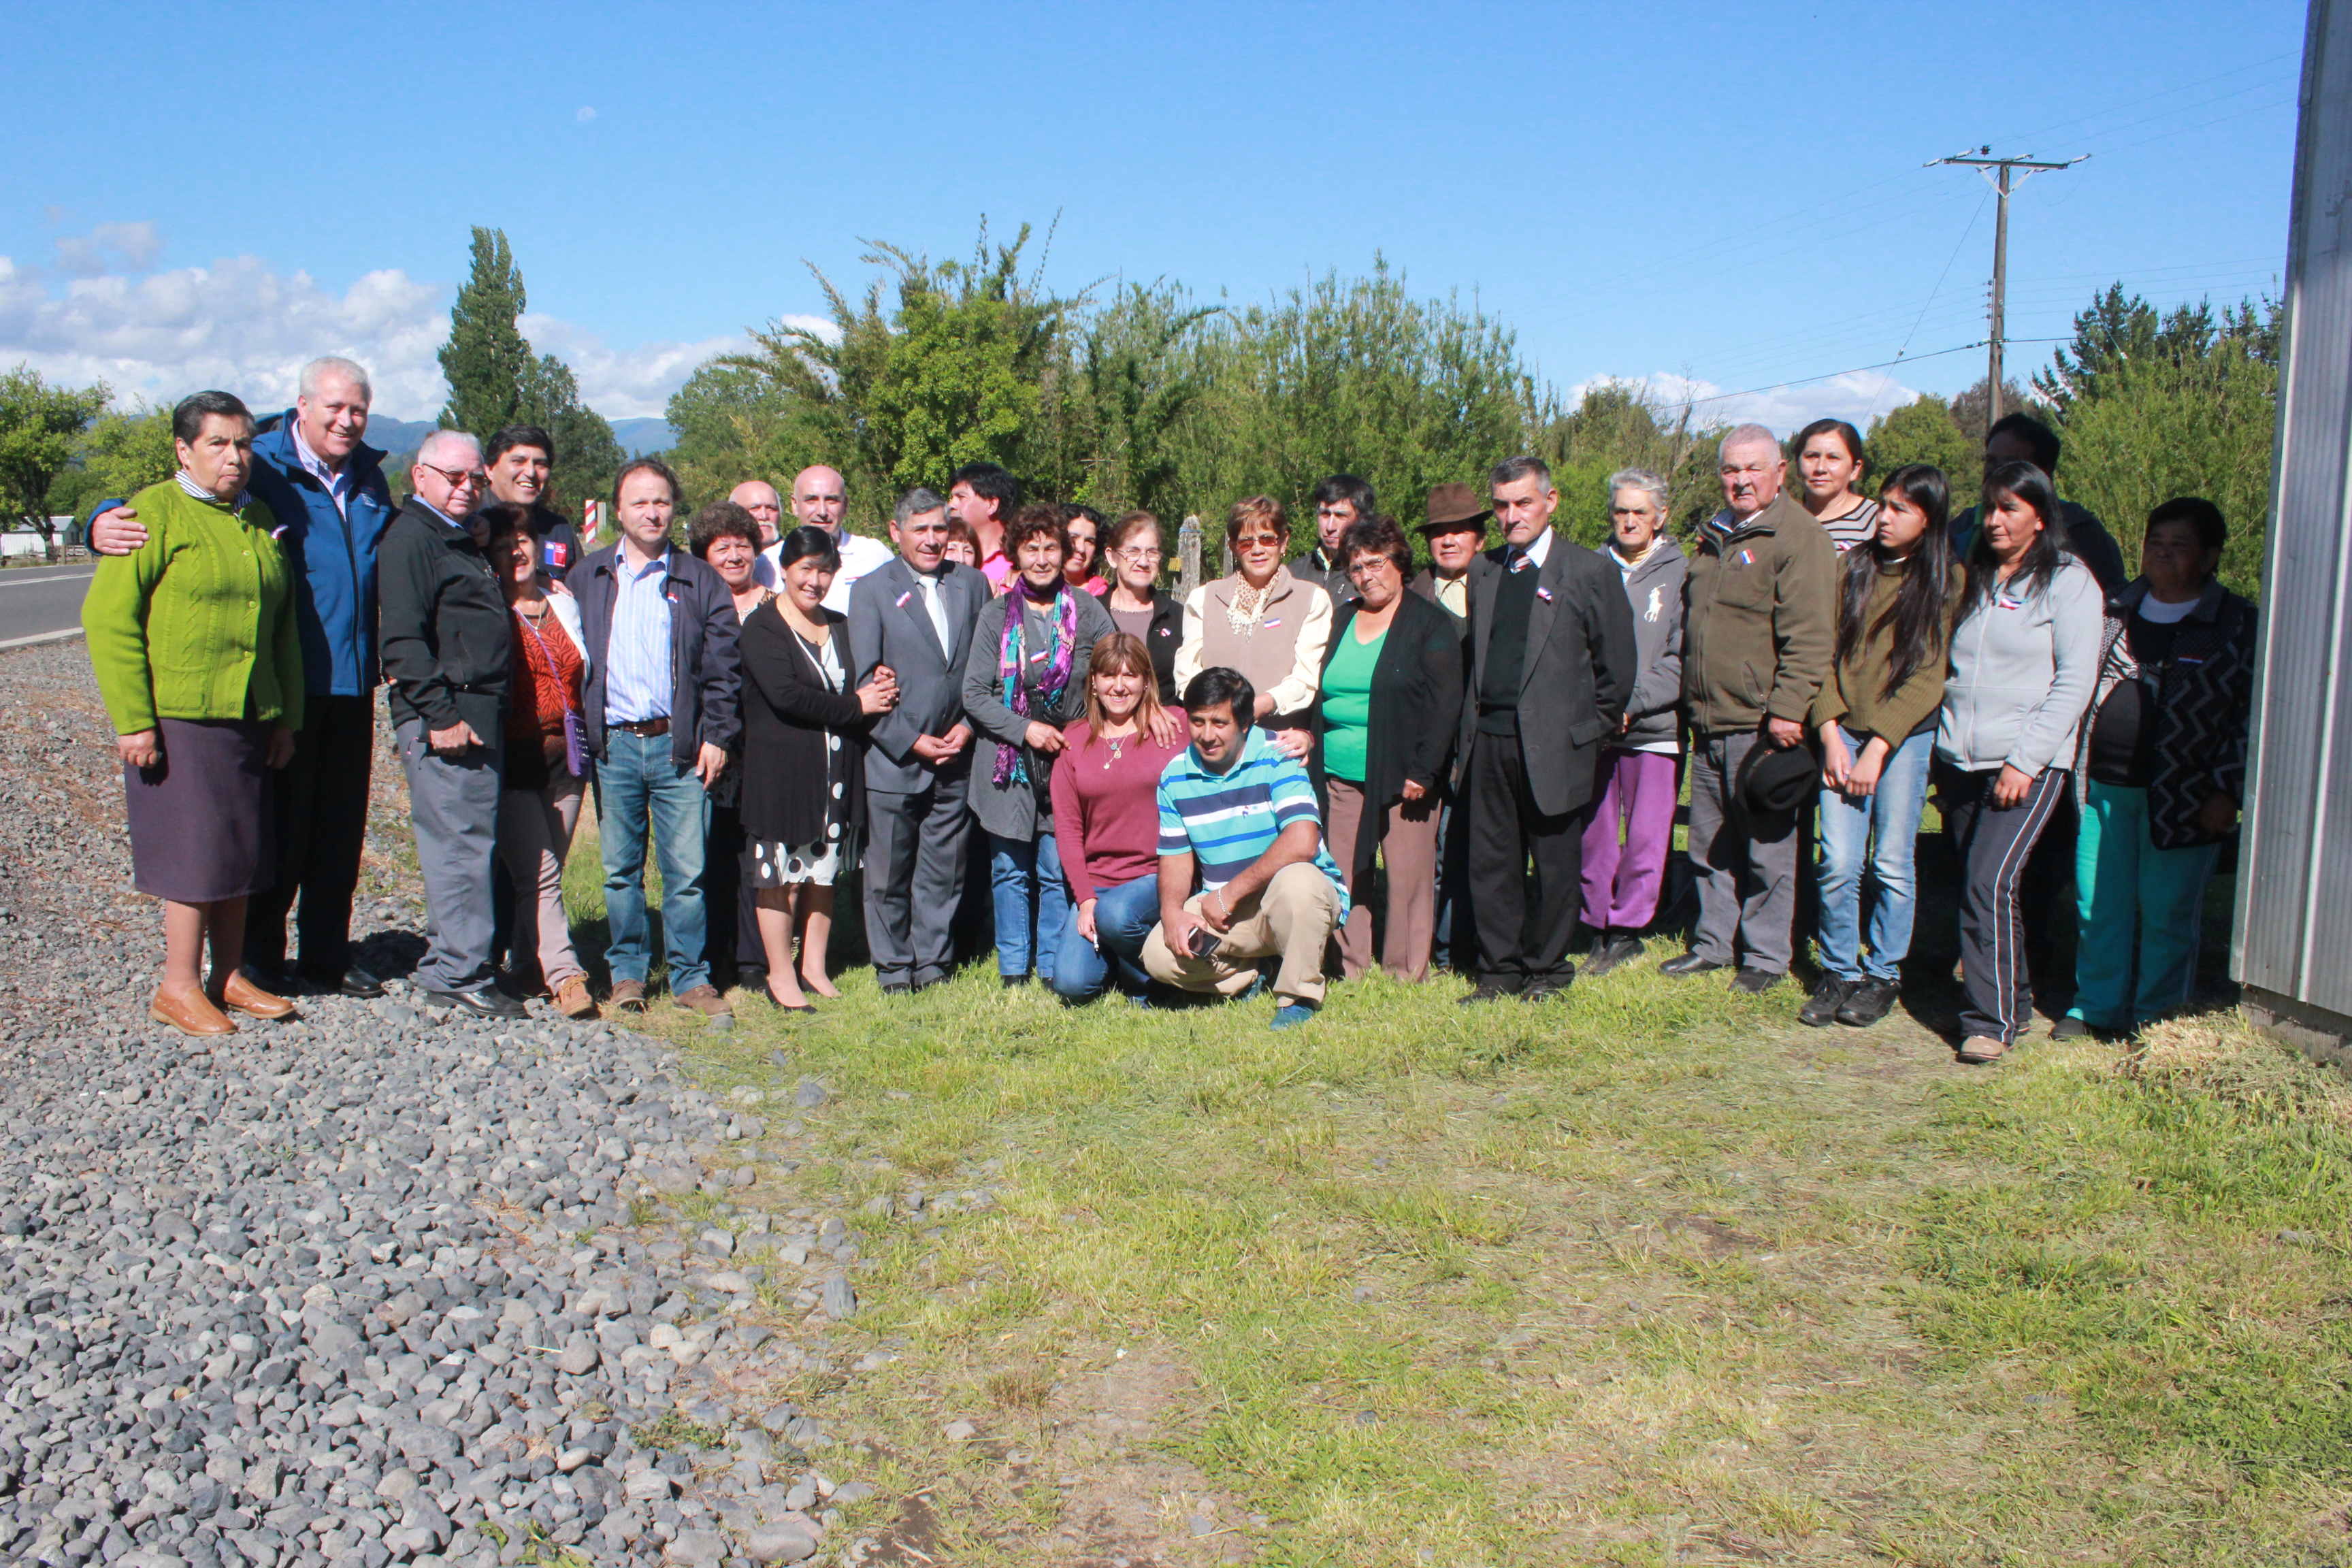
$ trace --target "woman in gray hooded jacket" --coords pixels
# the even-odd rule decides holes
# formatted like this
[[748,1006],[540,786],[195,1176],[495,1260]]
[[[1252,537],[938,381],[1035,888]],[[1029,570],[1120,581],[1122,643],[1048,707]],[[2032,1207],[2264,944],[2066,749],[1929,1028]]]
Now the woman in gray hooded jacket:
[[1620,571],[1633,613],[1638,672],[1621,730],[1602,755],[1592,815],[1581,839],[1582,919],[1596,933],[1594,949],[1582,968],[1588,977],[1602,974],[1642,953],[1639,931],[1654,919],[1671,841],[1679,784],[1683,627],[1687,558],[1666,534],[1667,487],[1662,477],[1631,468],[1611,477],[1612,542],[1600,554]]
[[2066,789],[2079,730],[2095,684],[2101,647],[2104,596],[2090,571],[2061,542],[2059,504],[2049,478],[2031,464],[2014,461],[1993,470],[1984,484],[1984,520],[1969,559],[1969,584],[1951,642],[1951,668],[1938,724],[1934,772],[1942,811],[1964,868],[1959,913],[1965,994],[1960,1060],[1991,1062],[2013,1044],[2032,1018],[2032,1002],[2017,897],[2018,881],[2032,849]]

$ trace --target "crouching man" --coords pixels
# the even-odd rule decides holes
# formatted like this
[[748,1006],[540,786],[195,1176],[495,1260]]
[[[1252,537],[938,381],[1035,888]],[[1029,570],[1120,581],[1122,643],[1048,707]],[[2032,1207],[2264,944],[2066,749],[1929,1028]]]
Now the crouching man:
[[1170,985],[1239,998],[1258,984],[1257,959],[1280,959],[1273,988],[1280,1004],[1270,1026],[1281,1030],[1309,1020],[1323,1001],[1325,944],[1348,914],[1348,900],[1339,870],[1324,846],[1321,818],[1307,773],[1253,723],[1255,694],[1247,678],[1231,668],[1211,668],[1195,676],[1182,694],[1192,743],[1164,768],[1158,788],[1160,923],[1145,941],[1142,962],[1152,977]]

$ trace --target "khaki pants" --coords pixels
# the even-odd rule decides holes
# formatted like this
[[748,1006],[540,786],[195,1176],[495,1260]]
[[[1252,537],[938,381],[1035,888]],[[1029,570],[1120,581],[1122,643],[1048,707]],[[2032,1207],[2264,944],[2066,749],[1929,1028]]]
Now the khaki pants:
[[[1166,942],[1163,926],[1155,926],[1143,944],[1143,963],[1150,975],[1160,982],[1191,991],[1214,990],[1230,997],[1246,990],[1255,973],[1255,960],[1276,956],[1281,960],[1273,988],[1278,998],[1319,1006],[1325,994],[1323,963],[1326,945],[1339,922],[1340,896],[1328,877],[1313,862],[1296,862],[1279,869],[1259,895],[1238,901],[1224,938],[1208,959],[1174,952]],[[1183,907],[1196,913],[1204,895],[1194,895]]]
[[[1386,894],[1381,956],[1386,971],[1400,979],[1416,983],[1426,978],[1435,926],[1438,867],[1438,804],[1433,796],[1416,803],[1395,802],[1385,808],[1384,822],[1370,825],[1370,830],[1380,836],[1380,853],[1386,869]],[[1352,879],[1359,835],[1367,830],[1364,795],[1361,784],[1333,777],[1327,780],[1328,799],[1327,843],[1344,875],[1350,875],[1349,913],[1337,938],[1344,979],[1355,980],[1373,965],[1373,919],[1369,887],[1357,887]]]
[[497,847],[515,890],[509,965],[518,972],[527,969],[525,955],[533,955],[545,990],[551,994],[564,980],[583,974],[569,929],[562,891],[563,868],[583,805],[583,782],[560,771],[542,789],[504,789],[499,797]]

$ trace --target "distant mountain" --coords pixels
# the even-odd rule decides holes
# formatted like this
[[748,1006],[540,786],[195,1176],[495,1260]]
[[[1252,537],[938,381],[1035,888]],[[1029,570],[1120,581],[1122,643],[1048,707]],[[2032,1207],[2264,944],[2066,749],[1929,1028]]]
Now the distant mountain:
[[393,458],[413,453],[418,449],[425,437],[438,427],[436,422],[400,421],[384,416],[371,414],[364,439],[368,445],[381,448]]
[[664,419],[649,416],[611,421],[615,437],[625,452],[633,457],[666,451],[676,444],[676,434]]
[[[434,421],[401,421],[381,415],[371,415],[366,441],[394,456],[414,452],[437,426]],[[612,421],[615,437],[625,452],[631,457],[664,451],[676,444],[676,435],[664,420],[655,416]]]

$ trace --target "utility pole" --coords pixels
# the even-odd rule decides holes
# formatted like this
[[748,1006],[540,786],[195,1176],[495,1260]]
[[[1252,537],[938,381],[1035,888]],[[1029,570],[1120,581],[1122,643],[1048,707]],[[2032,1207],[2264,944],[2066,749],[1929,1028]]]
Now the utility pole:
[[[2034,173],[2068,168],[2086,159],[2089,153],[2062,162],[2038,161],[2025,157],[1992,158],[1988,144],[1971,153],[1939,159],[1923,166],[1959,165],[1976,167],[1998,195],[1993,270],[1990,300],[1988,427],[2002,416],[2003,351],[2005,333],[2005,309],[2007,222],[2010,198],[2013,189]],[[2012,181],[2013,170],[2024,170],[2022,176]]]

